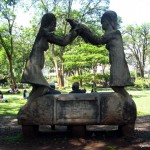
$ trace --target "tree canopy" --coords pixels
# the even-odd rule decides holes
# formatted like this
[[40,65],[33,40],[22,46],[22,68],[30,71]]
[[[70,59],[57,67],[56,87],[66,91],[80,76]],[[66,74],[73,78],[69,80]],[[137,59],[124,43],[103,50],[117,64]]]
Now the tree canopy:
[[[64,36],[68,34],[70,30],[70,25],[66,22],[66,18],[73,18],[79,22],[84,24],[90,28],[93,32],[99,36],[101,36],[103,33],[100,20],[102,15],[105,11],[109,9],[110,0],[65,0],[59,1],[61,0],[34,0],[30,1],[22,0],[24,1],[14,0],[0,0],[0,21],[1,19],[0,28],[0,65],[2,66],[0,70],[0,74],[6,74],[10,77],[12,85],[16,85],[16,82],[20,82],[21,77],[25,64],[28,59],[30,53],[37,33],[39,28],[41,19],[43,15],[48,12],[53,12],[57,19],[57,26],[55,34],[62,36]],[[50,45],[50,49],[45,53],[45,68],[49,70],[56,70],[57,81],[60,87],[64,87],[64,79],[67,75],[69,77],[76,75],[90,74],[92,69],[95,74],[96,74],[97,63],[103,66],[103,74],[105,74],[105,67],[108,63],[108,52],[105,48],[105,46],[94,46],[87,44],[78,36],[71,44],[65,47],[61,47],[56,45]],[[127,58],[128,64],[136,67],[141,77],[144,77],[145,68],[146,62],[149,62],[150,58],[149,54],[150,44],[149,45],[150,37],[150,24],[142,24],[144,25],[136,26],[132,25],[128,26],[122,30],[125,50]],[[23,26],[19,26],[16,21],[16,18],[20,9],[24,10],[26,12],[34,11],[34,14],[30,23],[30,26],[27,27]],[[73,7],[78,3],[78,8]],[[121,17],[119,17],[119,21],[121,24]]]

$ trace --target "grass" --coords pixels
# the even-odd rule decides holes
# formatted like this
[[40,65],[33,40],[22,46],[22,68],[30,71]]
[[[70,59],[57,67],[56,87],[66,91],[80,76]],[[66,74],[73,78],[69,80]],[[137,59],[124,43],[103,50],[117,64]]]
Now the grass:
[[[27,101],[23,99],[23,91],[22,89],[20,94],[4,94],[4,96],[8,101],[8,103],[0,103],[0,115],[9,116],[13,116],[17,115],[17,114],[19,110]],[[146,89],[142,90],[143,89],[138,89],[132,88],[134,89],[127,89],[130,95],[131,94],[133,99],[135,102],[137,107],[137,111],[138,115],[150,115],[150,108],[149,110],[150,102],[150,89]],[[98,92],[110,92],[113,91],[109,88],[100,88],[99,87]],[[62,92],[63,93],[67,93],[71,90],[67,89],[63,89]],[[6,89],[2,89],[0,90],[4,93],[8,90]],[[87,93],[90,93],[90,89],[87,89]]]
[[132,99],[135,101],[137,108],[137,114],[140,115],[150,115],[150,89],[145,89],[143,90],[137,90],[135,91],[131,90],[127,91],[132,95]]
[[7,90],[8,89],[3,89],[5,90],[0,90],[3,92],[3,96],[7,99],[8,103],[2,103],[1,101],[0,106],[0,115],[9,116],[13,116],[17,115],[17,114],[19,110],[26,102],[27,101],[23,99],[23,93],[22,95],[23,91],[21,90],[20,89],[21,93],[19,94],[5,94]]
[[13,143],[17,143],[15,142],[20,143],[24,141],[23,135],[21,133],[13,136],[9,135],[10,136],[6,136],[2,137],[4,136],[0,137],[0,141],[2,142]]

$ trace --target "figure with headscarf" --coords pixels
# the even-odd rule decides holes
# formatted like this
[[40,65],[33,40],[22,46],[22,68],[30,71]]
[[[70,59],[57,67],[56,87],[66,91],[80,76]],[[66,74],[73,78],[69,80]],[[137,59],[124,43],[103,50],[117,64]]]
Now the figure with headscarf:
[[110,85],[115,92],[122,91],[124,92],[122,93],[126,93],[124,89],[125,86],[130,86],[131,84],[131,79],[127,63],[125,57],[121,32],[118,30],[117,29],[118,22],[117,21],[117,16],[116,12],[112,11],[106,11],[103,15],[101,19],[102,28],[105,32],[104,35],[100,37],[94,34],[89,28],[82,24],[80,24],[78,25],[78,29],[79,35],[83,38],[86,43],[90,43],[94,45],[102,45],[106,44],[106,47],[109,52],[109,61],[111,65],[110,72]]
[[43,75],[42,70],[44,66],[44,51],[48,50],[49,46],[49,43],[56,44],[61,46],[65,46],[70,43],[77,37],[77,33],[76,31],[72,29],[68,35],[62,37],[54,34],[53,32],[55,31],[56,23],[56,19],[55,15],[51,13],[46,13],[48,14],[43,15],[41,22],[41,27],[40,25],[39,31],[37,35],[28,60],[25,67],[22,77],[21,82],[31,84],[33,88],[29,96],[29,99],[31,99],[44,95],[49,89],[50,88],[48,83],[46,79],[45,79]]

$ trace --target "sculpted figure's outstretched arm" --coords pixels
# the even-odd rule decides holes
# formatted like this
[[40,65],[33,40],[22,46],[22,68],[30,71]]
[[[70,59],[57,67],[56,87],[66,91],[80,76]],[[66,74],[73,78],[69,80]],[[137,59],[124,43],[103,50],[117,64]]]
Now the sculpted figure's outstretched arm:
[[77,27],[77,29],[79,33],[79,35],[83,38],[86,43],[90,43],[94,45],[97,45],[106,44],[106,40],[104,36],[98,37],[100,36],[95,35],[89,28],[82,24],[79,24]]
[[105,34],[102,36],[98,36],[91,31],[88,27],[82,24],[78,24],[78,27],[77,25],[76,29],[78,32],[78,33],[83,39],[86,43],[90,43],[94,45],[101,45],[109,43],[109,41],[116,38],[116,34],[121,34],[119,30],[115,30],[109,33],[110,34]]
[[47,38],[48,42],[58,45],[63,46],[65,46],[71,43],[78,35],[78,34],[75,28],[76,28],[76,27],[78,23],[76,20],[72,19],[66,19],[67,23],[68,21],[71,27],[70,33],[68,35],[64,36],[58,36],[53,33],[47,33]]
[[58,36],[53,33],[48,33],[47,37],[47,41],[50,43],[55,44],[61,46],[65,46],[69,44],[77,37],[78,33],[74,30],[73,30],[70,32],[71,33],[65,36]]

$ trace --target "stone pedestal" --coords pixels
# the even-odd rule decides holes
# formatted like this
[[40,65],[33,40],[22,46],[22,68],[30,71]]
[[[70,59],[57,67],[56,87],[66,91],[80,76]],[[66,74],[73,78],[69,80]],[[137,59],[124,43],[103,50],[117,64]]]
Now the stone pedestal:
[[[29,100],[20,110],[18,114],[18,123],[25,127],[29,126],[44,125],[69,125],[73,126],[73,132],[77,130],[76,126],[81,127],[88,125],[118,125],[119,132],[125,135],[134,133],[134,126],[136,118],[136,106],[133,100],[129,97],[127,98],[120,94],[114,92],[110,93],[104,92],[106,93],[91,93],[69,94],[51,95],[47,95],[43,96],[31,101]],[[24,130],[23,128],[23,132],[27,132]]]

